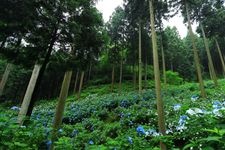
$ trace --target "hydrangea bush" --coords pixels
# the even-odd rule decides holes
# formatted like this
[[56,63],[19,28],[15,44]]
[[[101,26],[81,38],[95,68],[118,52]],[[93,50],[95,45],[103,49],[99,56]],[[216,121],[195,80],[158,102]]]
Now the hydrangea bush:
[[[208,95],[207,99],[202,99],[197,91],[192,89],[197,89],[197,85],[188,83],[180,86],[169,85],[162,95],[164,100],[166,120],[166,136],[158,132],[155,96],[154,90],[145,90],[141,96],[136,92],[128,92],[98,95],[96,94],[91,94],[82,100],[76,101],[71,96],[68,100],[64,114],[63,123],[60,129],[58,130],[57,141],[55,141],[55,149],[108,149],[158,149],[159,141],[163,141],[167,145],[169,149],[180,149],[178,148],[191,149],[210,148],[217,149],[224,148],[225,122],[225,103],[224,84],[217,88],[212,88],[210,81],[206,87]],[[52,143],[51,140],[51,127],[57,100],[49,102],[41,102],[34,109],[29,126],[18,126],[16,123],[16,117],[20,107],[9,107],[8,109],[0,107],[1,111],[0,120],[0,149],[48,149]],[[222,79],[221,84],[224,82]]]

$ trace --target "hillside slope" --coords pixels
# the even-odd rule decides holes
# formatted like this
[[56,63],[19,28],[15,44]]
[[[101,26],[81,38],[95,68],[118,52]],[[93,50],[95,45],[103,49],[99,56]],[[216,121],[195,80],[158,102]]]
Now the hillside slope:
[[[204,99],[200,98],[197,84],[193,83],[189,83],[179,86],[168,85],[163,91],[163,95],[165,110],[167,132],[167,136],[161,136],[157,129],[157,119],[155,95],[153,89],[146,90],[140,95],[136,92],[129,92],[125,91],[120,94],[116,93],[109,94],[105,94],[107,88],[103,86],[99,88],[101,94],[94,93],[97,87],[87,88],[84,92],[83,98],[78,100],[74,96],[70,96],[67,100],[67,104],[64,114],[63,123],[61,127],[58,131],[58,139],[55,145],[55,149],[118,149],[157,149],[159,140],[163,139],[170,149],[183,148],[186,144],[186,147],[192,147],[199,148],[210,147],[214,149],[224,148],[225,145],[223,141],[225,132],[225,119],[224,115],[225,111],[225,80],[219,80],[220,87],[215,87],[210,81],[206,83],[206,87],[208,98]],[[47,101],[43,100],[36,106],[29,125],[20,127],[15,124],[18,111],[18,107],[0,107],[1,112],[0,121],[0,149],[47,149],[51,143],[50,139],[51,127],[57,100]]]

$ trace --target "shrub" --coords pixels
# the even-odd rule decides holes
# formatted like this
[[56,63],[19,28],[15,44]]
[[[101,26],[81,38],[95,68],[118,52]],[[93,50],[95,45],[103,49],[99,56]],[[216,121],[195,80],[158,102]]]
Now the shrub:
[[182,84],[183,80],[179,75],[177,72],[170,71],[166,71],[167,83],[170,84],[174,85],[178,85]]

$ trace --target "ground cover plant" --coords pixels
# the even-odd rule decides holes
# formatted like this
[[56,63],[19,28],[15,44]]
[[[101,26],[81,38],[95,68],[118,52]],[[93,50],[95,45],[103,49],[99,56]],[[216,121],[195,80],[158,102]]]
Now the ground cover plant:
[[[120,94],[116,93],[99,95],[96,93],[90,94],[86,97],[80,100],[74,101],[74,95],[68,98],[64,116],[62,121],[62,125],[58,131],[57,141],[55,143],[55,149],[150,149],[158,149],[158,143],[161,139],[165,142],[169,149],[187,149],[191,148],[198,149],[217,149],[224,148],[225,120],[224,116],[225,110],[224,92],[225,87],[224,80],[220,80],[221,87],[215,88],[212,82],[208,81],[206,87],[209,97],[205,98],[200,98],[199,94],[197,84],[193,83],[187,83],[181,86],[171,85],[163,92],[165,101],[166,134],[164,137],[157,131],[157,120],[155,94],[153,90],[145,90],[141,96],[136,92],[124,92]],[[51,138],[52,124],[55,107],[55,101],[48,102],[42,101],[35,108],[28,126],[17,126],[16,119],[19,107],[13,106],[1,107],[1,122],[0,126],[1,130],[1,149],[46,149],[51,143]],[[89,93],[89,89],[83,93]]]
[[[225,107],[225,86],[224,82],[225,72],[225,37],[225,0],[118,0],[114,1],[104,0],[2,0],[0,7],[0,149],[44,149],[55,150],[53,149],[116,150],[131,149],[135,150],[150,149],[156,150],[201,149],[207,150],[218,149],[225,149],[224,137],[225,133],[224,119]],[[108,17],[106,11],[110,11]]]

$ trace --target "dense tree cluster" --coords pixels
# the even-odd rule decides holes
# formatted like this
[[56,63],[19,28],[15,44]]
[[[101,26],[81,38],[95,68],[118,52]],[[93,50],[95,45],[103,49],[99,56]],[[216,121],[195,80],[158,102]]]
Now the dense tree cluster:
[[[103,22],[101,14],[95,7],[96,1],[88,0],[2,0],[0,7],[0,60],[1,66],[0,101],[7,101],[15,99],[14,102],[21,103],[21,108],[18,119],[18,124],[23,124],[26,116],[30,116],[37,100],[42,99],[48,99],[59,96],[59,101],[56,110],[53,128],[58,129],[61,123],[66,99],[69,94],[78,92],[77,97],[78,99],[83,85],[94,84],[111,83],[111,92],[113,92],[115,87],[115,82],[119,82],[119,86],[120,92],[122,87],[121,83],[125,80],[129,81],[133,81],[135,91],[136,89],[137,71],[138,73],[138,84],[139,94],[141,94],[143,88],[149,88],[148,83],[149,79],[154,79],[155,85],[157,102],[159,131],[165,135],[165,124],[163,100],[161,92],[161,80],[164,79],[164,85],[166,85],[166,70],[170,70],[179,73],[185,81],[198,81],[202,97],[206,96],[204,85],[204,81],[209,75],[217,87],[217,78],[225,73],[224,53],[225,45],[225,31],[224,27],[225,13],[224,0],[170,0],[166,1],[160,0],[124,0],[124,6],[116,8],[110,19],[107,23]],[[184,23],[187,23],[188,33],[186,37],[182,38],[179,35],[176,27],[163,27],[162,19],[167,19],[180,12],[184,18]],[[191,23],[195,21],[198,25],[197,34],[194,33]],[[53,132],[52,140],[54,141],[57,133]],[[164,144],[160,143],[161,149],[166,149]],[[141,84],[144,78],[144,86]]]

